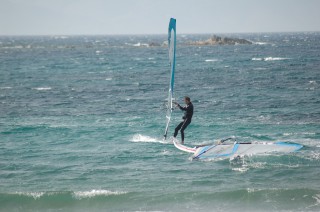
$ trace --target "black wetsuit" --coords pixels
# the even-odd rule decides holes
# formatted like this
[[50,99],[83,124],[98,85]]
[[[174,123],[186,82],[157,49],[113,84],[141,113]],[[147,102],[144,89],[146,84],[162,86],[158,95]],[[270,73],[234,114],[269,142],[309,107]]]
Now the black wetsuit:
[[183,121],[175,128],[174,137],[176,137],[178,133],[179,129],[181,133],[182,144],[183,142],[184,144],[184,131],[186,128],[191,122],[193,114],[193,104],[191,102],[184,107],[183,107],[178,104],[178,106],[181,110],[185,111],[185,113],[183,117]]

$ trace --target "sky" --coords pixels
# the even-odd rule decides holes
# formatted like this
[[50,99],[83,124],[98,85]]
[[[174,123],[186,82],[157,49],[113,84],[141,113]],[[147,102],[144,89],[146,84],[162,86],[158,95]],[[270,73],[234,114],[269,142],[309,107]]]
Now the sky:
[[320,31],[320,0],[156,0],[35,0],[0,0],[0,35],[85,35],[144,34],[166,34],[169,20],[171,16],[177,19],[177,32],[182,34],[191,33],[227,33],[268,32]]

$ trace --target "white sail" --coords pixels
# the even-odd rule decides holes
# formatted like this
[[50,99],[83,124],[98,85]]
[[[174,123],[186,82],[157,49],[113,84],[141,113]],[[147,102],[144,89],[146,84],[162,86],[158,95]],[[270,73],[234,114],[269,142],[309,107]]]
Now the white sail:
[[245,156],[258,155],[276,153],[287,153],[299,151],[303,146],[299,144],[287,142],[263,142],[243,143],[239,143],[235,142],[234,144],[230,144],[210,145],[202,147],[197,148],[192,158],[195,159],[203,159],[226,158],[233,158],[237,156]]
[[168,39],[169,55],[169,59],[171,71],[169,87],[168,94],[167,113],[166,114],[166,126],[165,130],[164,139],[166,139],[168,131],[171,118],[171,114],[173,109],[173,103],[172,103],[174,96],[173,98],[174,90],[174,82],[175,62],[176,42],[176,19],[171,18],[170,20],[168,32]]

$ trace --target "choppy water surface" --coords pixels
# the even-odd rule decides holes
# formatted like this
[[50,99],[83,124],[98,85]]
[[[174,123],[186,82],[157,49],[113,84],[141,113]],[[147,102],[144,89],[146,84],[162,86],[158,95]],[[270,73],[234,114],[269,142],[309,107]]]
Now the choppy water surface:
[[[162,142],[165,122],[165,102],[169,80],[169,69],[167,48],[161,46],[167,36],[87,36],[70,37],[66,36],[38,37],[0,37],[0,211],[212,211],[320,211],[320,205],[320,71],[320,33],[285,33],[281,34],[234,34],[228,36],[245,38],[254,41],[255,45],[217,46],[205,46],[201,47],[184,45],[188,40],[208,39],[209,35],[179,35],[177,39],[176,97],[181,104],[184,95],[190,96],[195,106],[194,122],[186,129],[186,144],[192,146],[235,135],[238,141],[288,141],[300,143],[306,146],[301,152],[287,155],[273,155],[249,157],[236,161],[191,161],[188,154],[179,151],[169,142]],[[173,113],[173,119],[170,134],[183,115],[178,110]]]

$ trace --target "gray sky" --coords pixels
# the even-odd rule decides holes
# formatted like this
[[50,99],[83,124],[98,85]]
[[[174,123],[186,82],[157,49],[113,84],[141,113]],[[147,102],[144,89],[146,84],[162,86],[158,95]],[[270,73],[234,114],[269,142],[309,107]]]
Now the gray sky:
[[320,0],[157,0],[44,0],[0,0],[0,35],[15,35],[86,34],[165,34],[168,26],[169,18],[173,17],[177,18],[177,33],[218,33],[241,32],[277,32],[300,31],[320,31]]

